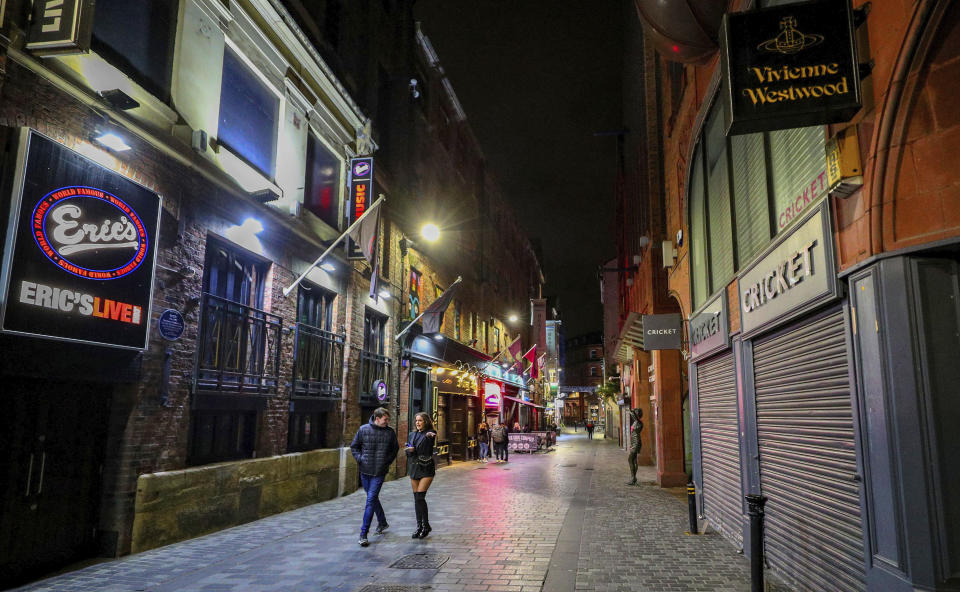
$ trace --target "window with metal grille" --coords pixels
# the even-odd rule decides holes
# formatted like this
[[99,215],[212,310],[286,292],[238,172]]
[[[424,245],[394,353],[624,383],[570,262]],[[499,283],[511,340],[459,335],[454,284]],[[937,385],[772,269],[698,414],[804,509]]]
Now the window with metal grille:
[[293,398],[322,398],[339,400],[342,393],[342,384],[345,334],[332,332],[335,294],[305,281],[299,288],[294,364]]
[[327,412],[315,411],[316,412],[290,413],[288,431],[288,451],[292,452],[309,450],[327,447],[326,434]]

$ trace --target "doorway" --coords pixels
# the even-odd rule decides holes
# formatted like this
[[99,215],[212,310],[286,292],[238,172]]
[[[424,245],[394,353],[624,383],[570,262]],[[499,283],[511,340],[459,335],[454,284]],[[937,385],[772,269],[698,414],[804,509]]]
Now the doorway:
[[111,387],[100,384],[4,377],[6,411],[0,417],[0,569],[0,587],[12,585],[97,553],[97,531],[101,493],[101,471],[104,458],[111,396]]

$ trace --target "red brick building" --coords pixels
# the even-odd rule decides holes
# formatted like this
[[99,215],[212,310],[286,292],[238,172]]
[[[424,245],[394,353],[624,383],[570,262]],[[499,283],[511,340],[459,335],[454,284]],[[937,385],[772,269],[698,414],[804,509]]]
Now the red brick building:
[[[622,264],[641,259],[638,269],[621,276],[622,316],[619,362],[631,368],[633,404],[652,412],[659,482],[679,485],[688,470],[697,486],[699,513],[736,546],[750,552],[746,494],[767,497],[763,546],[769,567],[798,590],[956,590],[959,547],[947,536],[959,499],[946,451],[957,445],[956,431],[942,418],[957,412],[952,390],[960,315],[957,308],[960,180],[953,165],[960,125],[950,102],[960,80],[960,10],[951,2],[880,3],[842,2],[812,4],[776,2],[691,3],[692,12],[636,0],[636,12],[647,26],[631,23],[630,95],[626,115],[632,133],[617,198],[624,222],[617,242]],[[741,108],[751,95],[742,89],[741,56],[759,63],[780,64],[806,81],[809,96],[766,79],[760,107]],[[685,320],[683,349],[643,352],[639,313],[680,312]],[[808,100],[826,92],[846,94],[859,77],[862,91],[859,106],[826,119],[811,118]],[[743,33],[729,37],[727,55],[720,51],[721,20],[731,29],[749,22],[759,41],[749,46]],[[749,129],[736,127],[781,99],[779,116]],[[799,69],[804,56],[819,56],[829,70]],[[843,78],[824,78],[851,63]]]

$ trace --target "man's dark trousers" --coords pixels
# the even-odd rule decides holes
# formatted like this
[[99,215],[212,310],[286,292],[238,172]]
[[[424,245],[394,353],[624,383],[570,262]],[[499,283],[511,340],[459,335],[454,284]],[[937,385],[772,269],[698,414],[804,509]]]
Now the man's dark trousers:
[[360,473],[363,488],[367,495],[361,531],[361,536],[366,536],[369,530],[374,513],[380,525],[386,524],[386,520],[384,511],[378,497],[386,476],[375,476]]

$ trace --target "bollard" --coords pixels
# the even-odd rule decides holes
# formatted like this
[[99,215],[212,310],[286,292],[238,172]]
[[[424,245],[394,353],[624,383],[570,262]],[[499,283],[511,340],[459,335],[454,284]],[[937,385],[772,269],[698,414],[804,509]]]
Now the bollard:
[[763,529],[764,505],[767,500],[765,496],[749,494],[745,496],[748,506],[748,514],[750,518],[750,543],[751,553],[750,557],[751,567],[751,592],[763,592],[764,587],[763,572],[764,568],[763,545]]
[[694,535],[698,535],[698,524],[696,506],[696,492],[695,485],[691,482],[687,484],[687,494],[689,518],[689,529],[688,534]]

